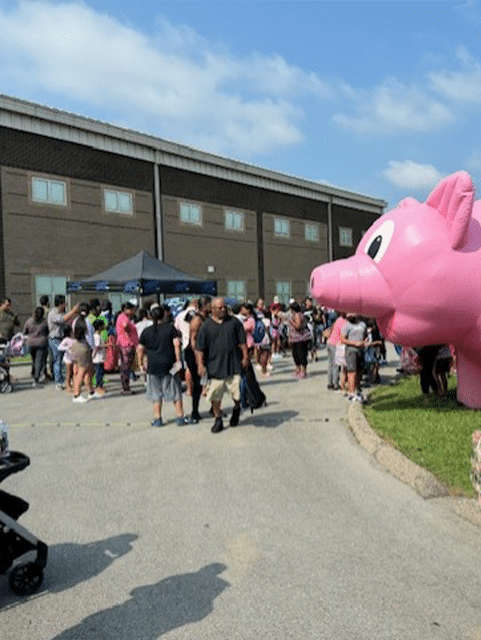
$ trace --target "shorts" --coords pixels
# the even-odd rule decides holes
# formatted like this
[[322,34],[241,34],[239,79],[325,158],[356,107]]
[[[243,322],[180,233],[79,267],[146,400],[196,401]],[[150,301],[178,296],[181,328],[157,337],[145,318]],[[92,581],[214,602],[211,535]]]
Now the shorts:
[[348,372],[353,372],[358,371],[360,366],[361,358],[362,353],[360,349],[353,347],[346,346],[345,354],[346,366]]
[[70,359],[72,363],[75,362],[83,369],[89,368],[92,364],[92,351],[88,344],[79,341],[75,341],[71,346],[69,350]]
[[210,379],[207,386],[206,395],[207,401],[212,402],[221,402],[223,396],[225,391],[229,392],[233,400],[237,402],[240,401],[240,386],[241,378],[240,374],[235,374],[225,379]]
[[167,401],[173,401],[175,402],[181,400],[182,396],[181,386],[177,376],[173,377],[172,375],[168,374],[161,376],[153,374],[147,374],[146,396],[147,400],[153,403],[158,403],[164,400]]

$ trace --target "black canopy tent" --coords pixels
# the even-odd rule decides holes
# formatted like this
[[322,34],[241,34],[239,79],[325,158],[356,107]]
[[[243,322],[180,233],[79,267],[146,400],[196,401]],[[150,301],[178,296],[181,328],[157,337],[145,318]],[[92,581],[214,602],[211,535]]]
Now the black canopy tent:
[[196,294],[217,295],[217,283],[213,280],[205,280],[185,273],[172,266],[166,264],[144,251],[137,254],[123,261],[100,273],[79,281],[67,281],[67,293],[72,293],[78,291],[106,291],[130,293],[141,296],[145,296],[157,293],[173,295],[182,294]]

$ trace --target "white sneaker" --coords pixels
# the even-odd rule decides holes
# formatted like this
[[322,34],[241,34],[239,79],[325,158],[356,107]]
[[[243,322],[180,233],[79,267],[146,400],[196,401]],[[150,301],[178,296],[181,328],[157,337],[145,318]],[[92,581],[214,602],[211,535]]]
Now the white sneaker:
[[84,403],[88,402],[89,399],[87,397],[80,395],[76,397],[74,397],[72,398],[72,402],[75,403]]

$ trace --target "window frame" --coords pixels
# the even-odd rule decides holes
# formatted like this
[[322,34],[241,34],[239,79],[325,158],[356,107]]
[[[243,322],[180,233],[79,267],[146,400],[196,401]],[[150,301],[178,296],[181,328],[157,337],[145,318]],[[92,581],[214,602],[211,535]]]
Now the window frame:
[[[114,189],[111,187],[103,186],[103,209],[106,213],[110,214],[110,213],[123,215],[128,216],[134,216],[134,196],[133,192],[125,190]],[[115,194],[118,204],[119,200],[119,196],[129,196],[130,207],[129,211],[122,210],[121,207],[111,208],[107,206],[107,194]]]
[[[274,236],[281,238],[291,238],[291,229],[290,220],[284,217],[274,216]],[[280,231],[277,227],[278,223],[281,223],[281,225],[286,225],[287,231]]]
[[[64,295],[68,300],[68,296],[66,292],[66,286],[69,279],[68,275],[61,274],[37,272],[33,274],[34,281],[33,284],[33,290],[35,301],[34,305],[39,306],[40,297],[43,295],[48,295],[50,299],[51,308],[53,308],[55,295],[60,294]],[[50,284],[49,291],[45,288],[40,291],[38,286],[39,284],[38,279],[50,279]],[[64,281],[63,286],[57,288],[54,285],[56,280],[60,280]]]
[[[344,227],[339,227],[339,246],[342,247],[353,247],[353,230],[352,228]],[[349,237],[349,240],[348,240],[342,236],[347,233]]]
[[[67,181],[56,178],[48,178],[44,176],[36,175],[32,175],[30,179],[31,199],[33,203],[43,205],[53,205],[61,207],[66,207],[68,202],[67,189]],[[46,199],[40,199],[35,196],[35,189],[34,185],[35,181],[47,183],[47,195]],[[52,186],[57,184],[62,185],[63,189],[63,201],[61,202],[53,199],[52,194]]]
[[[320,238],[320,227],[319,223],[313,222],[305,222],[305,240],[309,242],[319,242]],[[315,238],[311,237],[310,236],[309,238],[308,229],[315,230]]]
[[[181,224],[191,225],[196,226],[203,226],[203,209],[201,204],[197,203],[184,201],[179,201],[179,220]],[[182,211],[183,207],[188,207],[190,212],[190,208],[197,208],[199,213],[199,220],[193,220],[189,212],[189,219],[184,219],[182,216]]]
[[[244,212],[238,210],[230,209],[224,209],[224,226],[227,231],[232,231],[240,233],[245,231],[245,216]],[[240,220],[241,224],[240,226],[230,225],[228,223],[228,219],[229,215],[232,216],[232,219],[235,220],[237,216]]]
[[[228,298],[233,298],[239,301],[245,301],[247,298],[247,284],[245,280],[226,280],[226,290]],[[233,293],[229,291],[229,285],[234,284],[238,285],[239,284],[243,285],[242,286],[242,295],[238,292]]]
[[[292,281],[284,281],[276,280],[276,295],[281,303],[288,305],[289,301],[292,297]],[[287,285],[288,293],[281,291],[279,285]]]

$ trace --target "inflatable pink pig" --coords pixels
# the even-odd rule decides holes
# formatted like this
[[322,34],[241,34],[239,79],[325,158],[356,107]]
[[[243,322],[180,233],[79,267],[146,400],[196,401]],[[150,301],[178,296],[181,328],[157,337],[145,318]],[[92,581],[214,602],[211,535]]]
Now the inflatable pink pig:
[[421,346],[446,343],[455,345],[458,357],[458,400],[469,408],[481,408],[481,201],[474,202],[474,189],[470,176],[464,172],[458,172],[442,180],[423,204],[409,197],[373,224],[361,241],[354,256],[317,267],[311,274],[311,294],[322,304],[332,308],[376,318],[382,334],[391,342],[406,346]]

